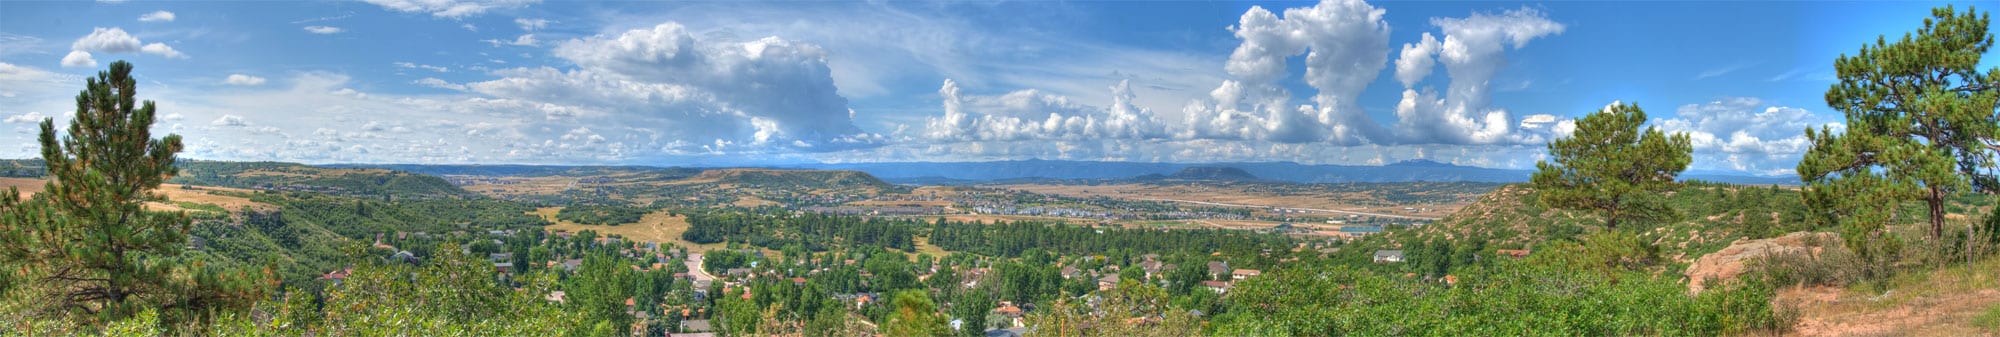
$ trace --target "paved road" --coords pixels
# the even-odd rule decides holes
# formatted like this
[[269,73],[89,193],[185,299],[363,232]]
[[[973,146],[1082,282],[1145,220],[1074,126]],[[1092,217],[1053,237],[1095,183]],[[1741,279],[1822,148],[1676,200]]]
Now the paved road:
[[1233,204],[1199,201],[1171,199],[1143,198],[1134,198],[1140,200],[1189,203],[1215,206],[1238,207],[1273,208],[1292,210],[1312,211],[1370,216],[1407,219],[1424,220],[1437,220],[1437,218],[1413,216],[1339,210],[1307,208],[1267,206],[1262,205]]
[[[685,262],[690,274],[694,276],[697,284],[704,284],[704,281],[711,282],[717,278],[706,272],[703,267],[704,261],[703,254],[697,253],[692,253]],[[707,290],[705,288],[696,290]]]

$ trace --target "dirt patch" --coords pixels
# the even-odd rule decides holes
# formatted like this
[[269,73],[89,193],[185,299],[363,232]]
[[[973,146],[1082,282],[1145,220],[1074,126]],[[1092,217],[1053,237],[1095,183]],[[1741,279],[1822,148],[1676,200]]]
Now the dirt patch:
[[1906,304],[1875,309],[1886,295],[1855,293],[1832,287],[1810,288],[1781,290],[1778,296],[1781,300],[1795,300],[1805,313],[1791,335],[1800,336],[1974,336],[1991,334],[1971,324],[1972,319],[1986,308],[2000,303],[2000,290],[1987,289],[1961,294],[1905,300]]
[[1793,287],[1779,290],[1775,301],[1780,304],[1795,304],[1801,317],[1791,334],[1798,336],[1990,336],[2000,331],[1984,330],[1974,324],[1975,318],[1986,310],[2000,304],[2000,261],[2000,257],[1990,257],[1970,266],[1962,264],[1932,271],[1915,270],[1896,276],[1890,282],[1889,291],[1877,291],[1869,287]]

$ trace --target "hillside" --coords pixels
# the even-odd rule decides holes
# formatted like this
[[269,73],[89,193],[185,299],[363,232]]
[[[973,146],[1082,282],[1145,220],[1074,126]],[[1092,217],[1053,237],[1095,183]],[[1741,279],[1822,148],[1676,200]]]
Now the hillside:
[[711,169],[689,178],[674,182],[678,184],[703,184],[726,185],[735,187],[770,190],[834,190],[839,191],[872,190],[876,191],[894,189],[895,185],[883,181],[867,173],[856,171],[822,170],[790,170],[734,168],[732,169]]
[[1232,167],[1189,167],[1167,177],[1168,179],[1189,180],[1214,181],[1255,181],[1260,179],[1254,175],[1241,169]]
[[[1796,190],[1786,188],[1704,184],[1693,184],[1666,197],[1666,202],[1679,211],[1677,219],[1631,223],[1621,229],[1636,230],[1640,237],[1659,247],[1662,256],[1683,264],[1691,262],[1699,256],[1719,250],[1740,238],[1763,238],[1807,229]],[[1583,234],[1603,230],[1601,217],[1586,212],[1544,208],[1537,203],[1538,192],[1524,183],[1501,187],[1448,217],[1411,231],[1419,238],[1451,240],[1457,242],[1483,241],[1500,249],[1532,249],[1539,242],[1574,239]]]
[[464,197],[473,195],[439,177],[384,169],[324,168],[292,163],[262,162],[183,161],[178,164],[181,173],[168,182],[172,183],[286,191],[307,191],[359,197],[414,198],[422,199],[433,198]]

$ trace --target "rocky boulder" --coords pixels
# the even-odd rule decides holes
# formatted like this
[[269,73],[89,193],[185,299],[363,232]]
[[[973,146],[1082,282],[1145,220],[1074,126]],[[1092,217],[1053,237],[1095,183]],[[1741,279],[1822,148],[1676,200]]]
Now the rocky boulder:
[[1751,240],[1738,240],[1720,251],[1702,256],[1689,266],[1685,273],[1690,279],[1689,284],[1690,290],[1697,293],[1704,290],[1707,283],[1734,279],[1746,271],[1747,263],[1755,258],[1774,255],[1802,253],[1817,257],[1826,248],[1842,249],[1840,237],[1835,233],[1815,232],[1797,232],[1774,238]]

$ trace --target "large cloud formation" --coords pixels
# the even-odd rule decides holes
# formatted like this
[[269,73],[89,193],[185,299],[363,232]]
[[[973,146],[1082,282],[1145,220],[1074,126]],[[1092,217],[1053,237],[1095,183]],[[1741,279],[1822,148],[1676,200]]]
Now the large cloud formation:
[[[1524,165],[1498,155],[1532,159],[1539,144],[1572,131],[1574,122],[1553,115],[1539,114],[1517,119],[1505,109],[1491,107],[1490,83],[1507,63],[1504,52],[1525,47],[1529,41],[1561,33],[1565,28],[1532,8],[1431,20],[1441,34],[1424,33],[1419,41],[1402,45],[1395,67],[1395,79],[1405,87],[1393,127],[1374,121],[1357,100],[1391,62],[1390,25],[1384,18],[1386,11],[1359,0],[1327,0],[1311,6],[1272,11],[1256,6],[1245,12],[1230,29],[1239,42],[1222,68],[1230,75],[1205,96],[1187,103],[1178,116],[1163,117],[1130,105],[1134,98],[1124,82],[1113,88],[1112,106],[1094,107],[1029,88],[998,96],[965,95],[957,83],[947,80],[940,92],[944,115],[928,119],[919,134],[934,143],[924,146],[924,155],[956,154],[976,157],[1035,156],[1080,159],[1206,161],[1234,159],[1358,163],[1383,161],[1378,154],[1394,147],[1402,155],[1455,155],[1444,148],[1481,146],[1480,155],[1455,154],[1470,164]],[[1295,59],[1303,59],[1303,82],[1315,90],[1306,104],[1299,104],[1286,84]],[[1451,83],[1443,95],[1428,87],[1419,88],[1441,63]],[[1120,151],[1144,151],[1154,158],[1139,158]]]
[[550,51],[567,66],[533,66],[489,70],[491,79],[459,83],[428,76],[412,84],[449,89],[446,94],[402,94],[370,90],[370,85],[341,73],[309,72],[269,79],[266,86],[246,87],[206,94],[188,94],[201,88],[154,87],[162,109],[180,116],[160,126],[189,136],[190,157],[315,162],[525,163],[620,163],[687,164],[736,158],[780,158],[881,146],[887,138],[856,128],[846,99],[836,93],[821,47],[775,38],[740,40],[695,37],[677,23],[664,23],[639,29],[612,32],[563,41]]
[[[1233,31],[1242,42],[1232,53],[1224,69],[1235,79],[1225,81],[1210,93],[1209,100],[1188,105],[1184,110],[1187,126],[1180,138],[1204,138],[1272,141],[1286,143],[1325,142],[1348,145],[1388,141],[1386,133],[1359,107],[1357,97],[1386,65],[1390,27],[1383,19],[1385,11],[1360,0],[1329,0],[1312,7],[1286,9],[1282,17],[1260,7],[1254,7],[1242,15]],[[1289,74],[1287,59],[1304,53],[1305,57],[1305,82],[1319,91],[1313,96],[1313,105],[1291,105],[1292,94],[1278,82]]]
[[1756,98],[1728,98],[1706,103],[1685,105],[1676,109],[1676,118],[1655,118],[1650,123],[1668,133],[1687,133],[1695,149],[1696,169],[1726,170],[1741,171],[1766,175],[1785,175],[1794,173],[1794,166],[1810,146],[1802,131],[1809,128],[1816,129],[1824,125],[1842,131],[1845,124],[1815,115],[1804,109],[1769,105]]
[[566,70],[547,67],[496,70],[502,79],[467,84],[472,91],[500,98],[546,104],[581,113],[582,117],[605,117],[645,131],[649,142],[643,146],[681,153],[777,148],[813,152],[879,145],[880,136],[863,132],[853,124],[846,100],[836,92],[825,59],[826,52],[817,46],[770,37],[745,42],[698,40],[677,23],[665,23],[646,29],[636,29],[613,35],[600,35],[562,42],[553,53],[579,66]]
[[1113,98],[1112,106],[1105,109],[1074,103],[1067,97],[1044,93],[1037,90],[1023,90],[997,96],[964,96],[955,82],[947,80],[938,92],[944,103],[944,116],[927,119],[925,138],[932,141],[1015,141],[1053,139],[1078,141],[1089,140],[1135,140],[1165,137],[1165,129],[1152,112],[1132,104],[1134,95],[1127,80],[1110,88]]
[[[1397,65],[1397,79],[1406,86],[1396,110],[1397,129],[1404,141],[1418,143],[1476,144],[1518,144],[1547,142],[1547,138],[1511,128],[1515,121],[1507,110],[1491,107],[1491,82],[1508,62],[1503,53],[1506,48],[1521,48],[1534,39],[1563,32],[1566,26],[1546,19],[1540,12],[1530,9],[1518,9],[1495,15],[1475,12],[1468,18],[1433,18],[1432,23],[1440,28],[1445,36],[1441,41],[1425,32],[1420,43],[1403,45]],[[1431,73],[1434,63],[1442,63],[1451,81],[1443,97],[1427,86],[1420,92],[1415,86]]]

